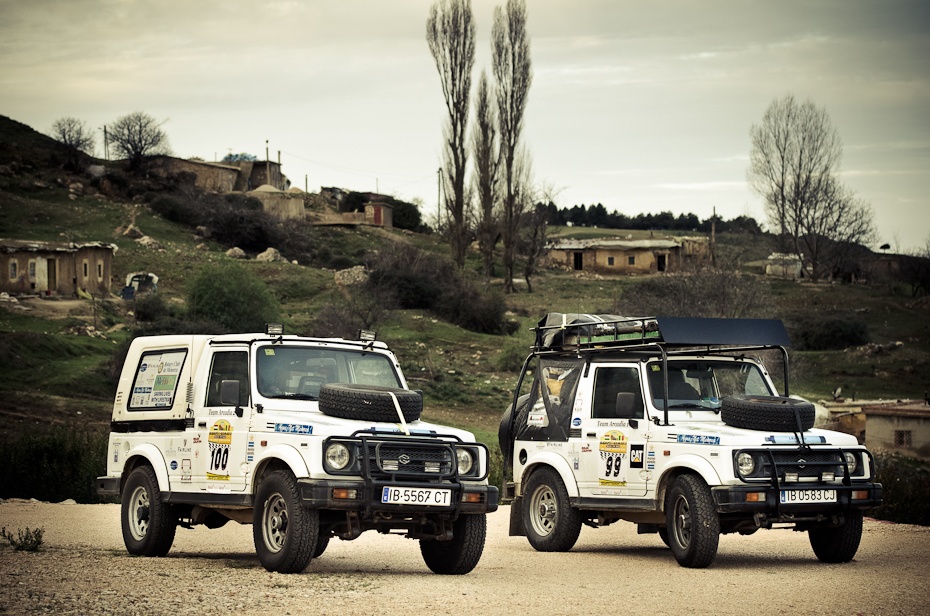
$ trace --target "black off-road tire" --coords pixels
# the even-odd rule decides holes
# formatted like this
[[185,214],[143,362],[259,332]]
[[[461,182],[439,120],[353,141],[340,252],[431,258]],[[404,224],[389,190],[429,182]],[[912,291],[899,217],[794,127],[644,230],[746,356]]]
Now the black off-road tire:
[[720,523],[709,488],[700,477],[693,475],[681,475],[673,483],[667,495],[665,504],[666,528],[668,532],[669,546],[679,564],[688,568],[704,568],[710,565],[715,558],[719,543]]
[[319,397],[319,408],[324,414],[335,417],[367,421],[390,422],[398,422],[399,418],[391,394],[396,396],[406,422],[417,421],[420,417],[423,406],[421,394],[407,389],[369,385],[334,383],[321,386]]
[[523,498],[523,521],[527,538],[534,549],[543,552],[562,552],[570,550],[579,538],[582,522],[582,517],[579,511],[571,506],[566,489],[560,477],[553,469],[546,467],[534,471],[528,479]]
[[728,425],[749,430],[779,432],[798,432],[798,415],[800,418],[800,427],[803,432],[813,427],[815,420],[815,410],[812,403],[792,398],[777,396],[741,395],[726,397],[721,400],[721,420]]
[[658,531],[658,535],[666,547],[670,547],[670,542],[669,533],[667,527],[660,527]]
[[132,555],[154,557],[162,557],[168,553],[175,537],[178,520],[173,506],[163,502],[154,470],[147,464],[134,469],[127,479],[122,493],[121,506],[121,522],[123,539],[128,552]]
[[281,573],[298,573],[303,571],[311,561],[316,548],[319,531],[319,511],[301,507],[296,478],[288,471],[278,470],[270,473],[262,479],[256,494],[253,515],[253,539],[259,560],[267,571]]
[[463,575],[472,571],[480,560],[485,545],[487,524],[485,514],[469,514],[459,516],[453,526],[453,539],[446,541],[420,539],[420,548],[424,563],[435,573],[445,575]]
[[843,563],[851,561],[857,552],[861,539],[863,523],[863,513],[859,510],[851,510],[844,514],[844,523],[838,527],[812,528],[808,530],[809,540],[815,554],[819,560],[825,563]]
[[330,542],[331,537],[319,534],[313,551],[312,558],[315,559],[321,556],[326,550]]

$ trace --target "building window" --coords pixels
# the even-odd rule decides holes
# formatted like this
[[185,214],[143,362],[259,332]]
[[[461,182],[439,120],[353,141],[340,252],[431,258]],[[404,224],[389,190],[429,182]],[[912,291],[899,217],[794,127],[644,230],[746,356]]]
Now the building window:
[[102,281],[103,279],[103,262],[98,260],[97,265],[97,277],[98,281]]
[[18,262],[15,260],[11,260],[9,263],[9,279],[13,280],[17,279],[18,275]]
[[912,432],[909,430],[894,430],[894,446],[902,448],[912,448]]
[[33,281],[36,279],[36,261],[31,259],[28,263],[28,271],[29,279]]
[[607,259],[608,263],[608,266],[614,266],[615,262],[614,263],[615,260],[613,256],[609,256]]
[[632,266],[635,265],[635,255],[630,255],[632,256],[628,256],[628,265]]
[[89,265],[87,260],[85,259],[83,262],[83,277],[84,279],[88,278],[89,274]]

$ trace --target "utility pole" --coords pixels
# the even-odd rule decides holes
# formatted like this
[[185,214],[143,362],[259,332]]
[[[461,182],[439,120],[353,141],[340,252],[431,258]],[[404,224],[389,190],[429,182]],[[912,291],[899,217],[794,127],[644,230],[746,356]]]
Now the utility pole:
[[105,124],[102,128],[104,137],[105,155],[105,160],[109,161],[108,138],[107,128]]
[[716,241],[715,237],[716,233],[716,209],[714,205],[713,210],[712,220],[711,235],[711,256],[712,266],[716,268]]
[[437,233],[441,225],[441,218],[442,204],[441,200],[442,186],[442,168],[440,167],[437,171]]
[[268,140],[266,140],[266,183],[271,184],[270,171],[270,157],[269,153]]

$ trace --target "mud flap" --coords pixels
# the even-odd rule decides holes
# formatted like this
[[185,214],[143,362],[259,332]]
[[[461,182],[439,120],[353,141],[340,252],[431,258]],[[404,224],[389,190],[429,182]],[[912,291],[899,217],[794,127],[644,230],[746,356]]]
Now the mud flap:
[[510,515],[509,536],[526,536],[522,513],[522,505],[523,497],[517,497],[510,503]]

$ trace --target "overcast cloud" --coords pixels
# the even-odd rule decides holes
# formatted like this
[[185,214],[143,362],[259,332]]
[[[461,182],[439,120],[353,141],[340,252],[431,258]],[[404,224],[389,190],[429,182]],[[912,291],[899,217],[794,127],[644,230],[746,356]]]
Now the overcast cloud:
[[[558,206],[597,204],[632,215],[642,212],[693,212],[704,220],[715,210],[727,219],[744,213],[764,222],[761,200],[746,184],[750,129],[772,101],[788,94],[826,108],[844,143],[843,178],[875,210],[881,240],[903,250],[921,247],[930,239],[930,5],[926,0],[683,1],[527,0],[534,75],[524,129],[537,181],[558,188]],[[213,160],[233,150],[264,157],[266,139],[274,160],[280,151],[285,174],[299,187],[341,186],[348,189],[378,191],[421,202],[424,215],[435,216],[444,109],[438,77],[425,40],[428,0],[195,1],[185,0],[0,0],[0,113],[46,133],[60,116],[76,116],[96,129],[131,111],[144,111],[162,120],[175,155]],[[475,77],[488,66],[493,8],[504,0],[473,0],[479,43]]]

